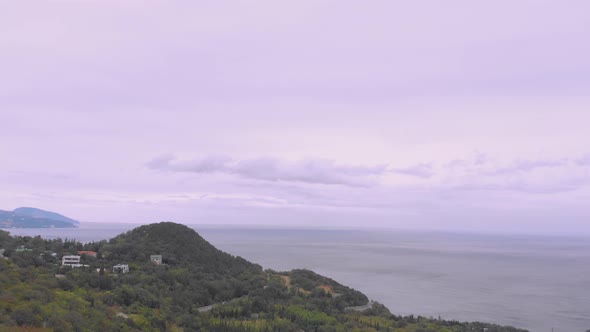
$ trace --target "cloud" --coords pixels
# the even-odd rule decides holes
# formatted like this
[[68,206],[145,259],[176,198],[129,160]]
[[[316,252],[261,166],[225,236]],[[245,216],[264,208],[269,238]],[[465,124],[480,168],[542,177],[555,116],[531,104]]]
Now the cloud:
[[587,154],[575,160],[575,162],[577,165],[584,166],[590,166],[590,154]]
[[230,163],[233,161],[229,158],[224,156],[209,156],[199,160],[179,161],[172,155],[164,155],[153,159],[147,163],[148,168],[180,172],[206,173],[219,172],[230,172]]
[[422,163],[416,165],[405,168],[397,168],[391,169],[391,172],[407,175],[423,178],[428,178],[432,177],[435,173],[431,164]]
[[495,170],[490,173],[492,175],[499,175],[512,173],[517,172],[528,172],[533,171],[537,169],[544,168],[553,168],[557,167],[566,166],[570,161],[566,159],[562,159],[560,160],[523,160],[515,162],[508,166],[495,169]]
[[457,159],[447,163],[420,163],[405,167],[391,167],[385,164],[371,166],[338,164],[331,160],[321,159],[290,160],[267,157],[263,158],[237,159],[225,156],[207,156],[201,159],[181,160],[172,155],[166,155],[155,158],[146,164],[149,169],[172,172],[203,174],[217,173],[237,176],[246,179],[279,183],[283,185],[292,184],[339,185],[354,187],[366,187],[376,184],[397,187],[401,185],[405,187],[408,182],[387,182],[383,181],[388,174],[398,174],[419,179],[421,183],[415,183],[417,189],[423,184],[444,190],[477,191],[509,191],[535,193],[555,193],[576,190],[590,184],[590,178],[587,157],[579,157],[544,159],[522,159],[511,161],[501,161],[482,155],[478,155],[472,158]]
[[439,170],[441,186],[458,190],[499,191],[513,191],[531,193],[556,193],[577,190],[590,184],[590,174],[588,169],[589,163],[585,163],[583,158],[575,157],[571,158],[549,159],[524,159],[508,162],[503,162],[487,158],[476,160],[463,159],[453,161],[445,165]]
[[177,172],[200,173],[219,173],[235,175],[248,179],[275,182],[287,182],[330,185],[361,186],[369,186],[374,178],[387,172],[387,165],[362,166],[358,165],[348,165],[336,164],[333,160],[317,159],[309,159],[294,161],[275,158],[259,158],[238,160],[223,156],[210,156],[195,160],[179,160],[170,154],[155,158],[146,164],[149,169]]

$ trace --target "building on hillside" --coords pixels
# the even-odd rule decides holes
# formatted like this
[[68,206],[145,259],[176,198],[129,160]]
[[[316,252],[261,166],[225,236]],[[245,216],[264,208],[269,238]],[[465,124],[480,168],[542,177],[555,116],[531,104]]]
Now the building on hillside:
[[115,273],[128,273],[129,271],[129,265],[127,264],[119,264],[112,267],[112,272]]
[[25,247],[21,245],[19,248],[15,249],[15,252],[31,252],[32,250],[33,249],[27,248],[25,248]]
[[93,257],[96,257],[97,256],[97,252],[91,251],[78,251],[78,255],[85,255]]
[[80,256],[78,255],[66,255],[62,257],[62,266],[80,267],[84,265],[80,264]]
[[157,265],[161,265],[162,263],[162,255],[151,255],[150,258],[151,262]]

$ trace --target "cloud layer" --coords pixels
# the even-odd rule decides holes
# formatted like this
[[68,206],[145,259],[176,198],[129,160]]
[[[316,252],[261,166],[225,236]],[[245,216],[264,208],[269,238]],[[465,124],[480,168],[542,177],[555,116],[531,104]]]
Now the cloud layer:
[[[540,160],[520,160],[504,162],[493,160],[480,154],[470,159],[457,159],[443,164],[425,163],[400,168],[392,167],[387,164],[367,166],[337,164],[333,161],[318,159],[308,159],[296,161],[269,157],[238,160],[227,156],[212,156],[191,160],[180,160],[171,155],[157,157],[146,164],[149,169],[174,172],[201,174],[217,173],[238,176],[245,179],[272,182],[329,185],[341,185],[354,187],[374,185],[401,187],[422,187],[426,185],[437,190],[478,191],[517,191],[535,193],[548,193],[575,190],[590,185],[590,167],[585,156],[569,158]],[[394,180],[400,177],[416,178],[414,182],[405,181],[405,186]],[[388,183],[386,179],[394,177],[393,181]]]
[[156,158],[146,164],[151,169],[167,171],[198,173],[222,173],[240,176],[249,179],[277,182],[291,182],[311,184],[358,186],[364,186],[369,184],[373,178],[386,173],[387,165],[365,166],[339,165],[330,160],[312,159],[295,161],[283,160],[276,158],[261,158],[237,160],[228,157],[212,156],[195,160],[177,160],[172,154]]

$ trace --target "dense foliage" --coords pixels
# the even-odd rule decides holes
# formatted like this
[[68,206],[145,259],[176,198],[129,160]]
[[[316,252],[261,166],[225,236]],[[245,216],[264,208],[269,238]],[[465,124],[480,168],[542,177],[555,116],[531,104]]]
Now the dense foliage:
[[[488,332],[523,331],[513,328],[480,323],[466,323],[421,317],[392,315],[385,307],[377,303],[367,305],[368,299],[361,293],[308,270],[296,270],[289,272],[264,271],[260,266],[219,251],[188,227],[172,223],[160,223],[140,227],[109,240],[84,244],[69,240],[45,240],[39,237],[11,237],[8,233],[0,231],[0,248],[5,249],[4,258],[0,258],[0,330],[47,331],[391,331],[423,332],[481,331],[486,327]],[[82,255],[81,263],[88,266],[73,268],[61,265],[62,255],[75,254],[80,250],[95,251],[97,256]],[[110,269],[117,264],[129,264],[129,273],[115,273]],[[156,265],[150,261],[150,255],[162,255],[162,265]]]

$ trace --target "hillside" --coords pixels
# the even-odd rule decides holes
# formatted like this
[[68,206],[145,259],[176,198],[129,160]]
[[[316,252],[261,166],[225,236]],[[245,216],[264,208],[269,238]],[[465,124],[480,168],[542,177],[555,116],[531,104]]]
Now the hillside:
[[[0,330],[29,331],[34,327],[38,331],[347,331],[453,332],[478,331],[488,327],[488,332],[523,331],[514,328],[482,323],[466,323],[410,316],[402,317],[391,314],[388,309],[377,303],[370,303],[364,294],[308,270],[295,270],[288,272],[265,271],[258,265],[216,249],[190,227],[169,222],[140,226],[111,240],[84,244],[67,240],[44,240],[38,237],[11,237],[8,233],[0,231],[0,252],[5,256],[0,261]],[[76,254],[81,250],[87,251],[81,256],[80,267],[61,266],[61,256]]]
[[6,211],[0,210],[0,228],[73,228],[78,227],[79,222],[77,221],[54,212],[46,211],[34,208],[22,207],[11,211]]
[[206,272],[236,276],[247,270],[256,273],[262,272],[262,268],[241,258],[232,256],[217,249],[200,236],[197,232],[186,226],[168,222],[159,223],[141,226],[133,230],[118,236],[112,239],[100,249],[103,253],[105,260],[112,262],[149,262],[150,255],[163,255],[163,264],[176,267],[184,267],[193,272],[206,271]]

